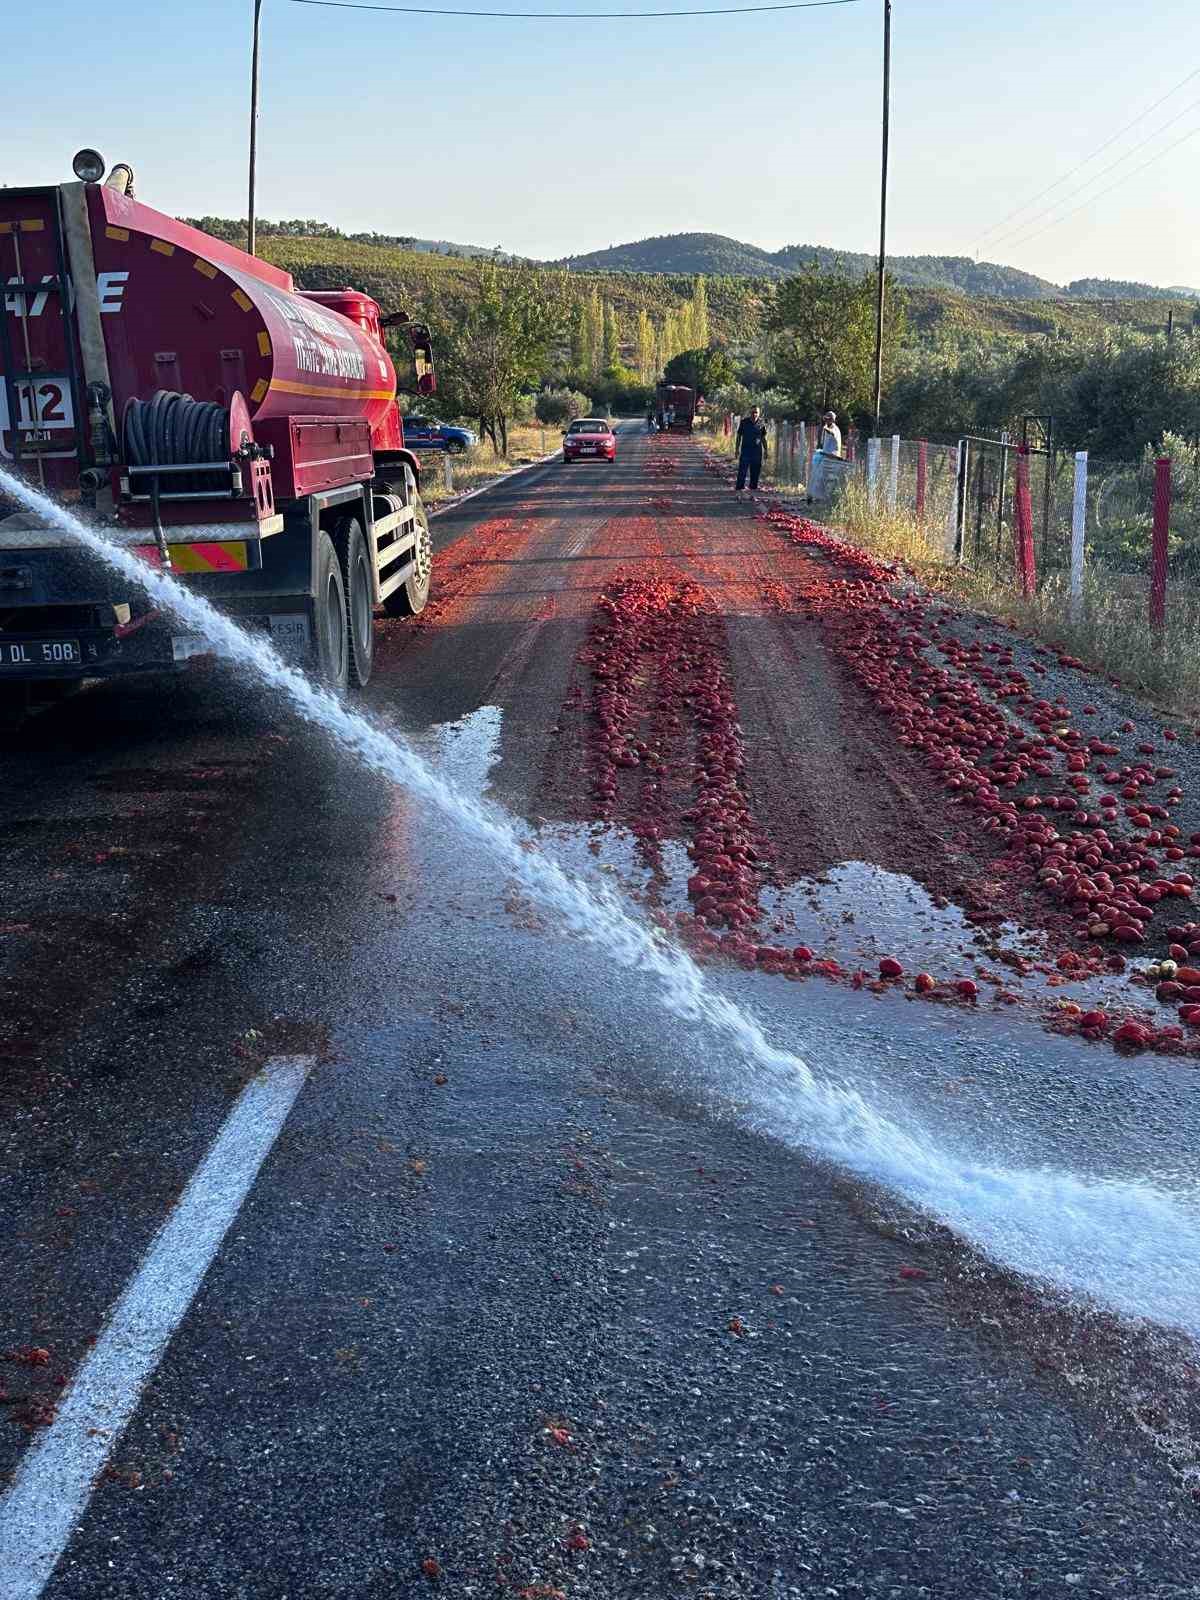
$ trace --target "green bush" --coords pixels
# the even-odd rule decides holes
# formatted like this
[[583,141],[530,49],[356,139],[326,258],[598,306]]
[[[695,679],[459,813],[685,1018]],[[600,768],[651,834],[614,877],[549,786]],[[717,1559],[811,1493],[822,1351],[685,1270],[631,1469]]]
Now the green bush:
[[634,371],[622,365],[608,367],[600,378],[590,385],[595,404],[617,413],[631,413],[644,412],[651,403],[654,396],[654,388],[642,383]]
[[548,425],[561,425],[590,414],[592,402],[586,395],[577,390],[565,387],[561,388],[545,388],[538,393],[535,402],[535,413],[538,421]]
[[683,351],[667,362],[664,371],[664,381],[689,387],[697,394],[710,398],[716,391],[734,381],[734,370],[727,353],[719,347],[709,347]]

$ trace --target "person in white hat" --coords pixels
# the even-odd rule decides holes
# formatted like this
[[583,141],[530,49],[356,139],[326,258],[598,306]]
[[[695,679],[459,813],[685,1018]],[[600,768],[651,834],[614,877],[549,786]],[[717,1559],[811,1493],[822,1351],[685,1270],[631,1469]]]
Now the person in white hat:
[[824,413],[817,451],[814,455],[811,479],[807,491],[807,502],[825,499],[829,492],[827,481],[827,461],[842,458],[842,438],[835,411],[830,410]]

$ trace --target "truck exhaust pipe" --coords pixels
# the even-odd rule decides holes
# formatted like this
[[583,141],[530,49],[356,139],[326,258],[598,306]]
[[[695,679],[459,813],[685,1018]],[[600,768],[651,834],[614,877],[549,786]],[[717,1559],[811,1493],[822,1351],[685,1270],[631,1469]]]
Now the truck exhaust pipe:
[[133,199],[135,195],[134,182],[134,171],[128,163],[117,163],[113,167],[105,180],[105,186]]

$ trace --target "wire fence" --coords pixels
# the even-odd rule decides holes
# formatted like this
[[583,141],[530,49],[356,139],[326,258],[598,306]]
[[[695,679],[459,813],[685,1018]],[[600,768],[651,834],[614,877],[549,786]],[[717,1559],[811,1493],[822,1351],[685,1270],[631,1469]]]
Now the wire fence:
[[1151,580],[1166,584],[1167,603],[1194,607],[1200,598],[1200,458],[1193,448],[1169,457],[1146,451],[1140,459],[1107,459],[1078,452],[1026,450],[1006,440],[965,439],[960,443],[959,531],[954,554],[966,566],[1000,575],[1010,569],[1019,581],[1020,497],[1023,484],[1028,488],[1028,536],[1032,543],[1035,584],[1066,583],[1077,606],[1088,589],[1102,589],[1114,597],[1143,598],[1149,615]]
[[[817,458],[815,426],[775,420],[769,424],[764,478],[773,488],[811,508],[814,517],[853,527],[865,518],[912,524],[925,556],[972,572],[1000,591],[1006,587],[1027,599],[1059,594],[1074,614],[1101,607],[1132,621],[1139,616],[1152,628],[1196,629],[1195,644],[1200,644],[1200,446],[1176,446],[1172,458],[1146,451],[1136,459],[1089,458],[1086,454],[1023,445],[1015,440],[966,436],[951,445],[897,437],[849,441],[843,458],[823,473]],[[732,455],[737,418],[725,418],[720,427],[717,445]]]

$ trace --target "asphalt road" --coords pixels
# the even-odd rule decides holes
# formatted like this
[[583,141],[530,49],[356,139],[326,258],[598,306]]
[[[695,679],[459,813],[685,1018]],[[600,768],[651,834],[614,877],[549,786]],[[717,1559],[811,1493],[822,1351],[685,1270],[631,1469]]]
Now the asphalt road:
[[[487,851],[422,802],[367,775],[260,694],[217,673],[178,685],[92,692],[40,719],[5,750],[0,802],[0,1270],[0,1468],[19,1488],[35,1452],[54,1445],[48,1502],[66,1494],[73,1441],[53,1425],[160,1228],[264,1061],[311,1057],[312,1071],[148,1377],[44,1589],[0,1526],[0,1596],[42,1592],[56,1600],[297,1600],[310,1596],[742,1597],[1123,1595],[1151,1599],[1200,1595],[1191,1344],[1155,1326],[1156,1308],[1187,1313],[1189,1244],[1129,1234],[1098,1210],[1094,1238],[1058,1233],[1062,1193],[1037,1184],[1044,1170],[1186,1188],[1194,1165],[1195,1101],[1171,1064],[1128,1065],[1003,1019],[881,1005],[877,997],[716,969],[710,978],[840,1092],[857,1093],[932,1156],[921,1168],[874,1142],[834,1164],[817,1102],[663,1008],[652,976],[622,972],[601,945],[565,936]],[[582,755],[561,746],[592,605],[613,572],[651,559],[647,500],[664,492],[646,436],[628,428],[617,467],[538,468],[436,520],[438,597],[420,627],[388,626],[367,709],[404,730],[449,779],[540,827],[548,854],[616,881],[637,875],[620,838],[600,839],[567,804]],[[739,549],[747,528],[687,445],[668,491],[694,557]],[[937,1184],[982,1166],[999,1179],[939,1207]],[[137,1365],[133,1336],[112,1352],[110,1404]],[[1023,1276],[1020,1267],[1092,1287],[1095,1303]],[[189,1238],[162,1267],[156,1295],[194,1247]]]

